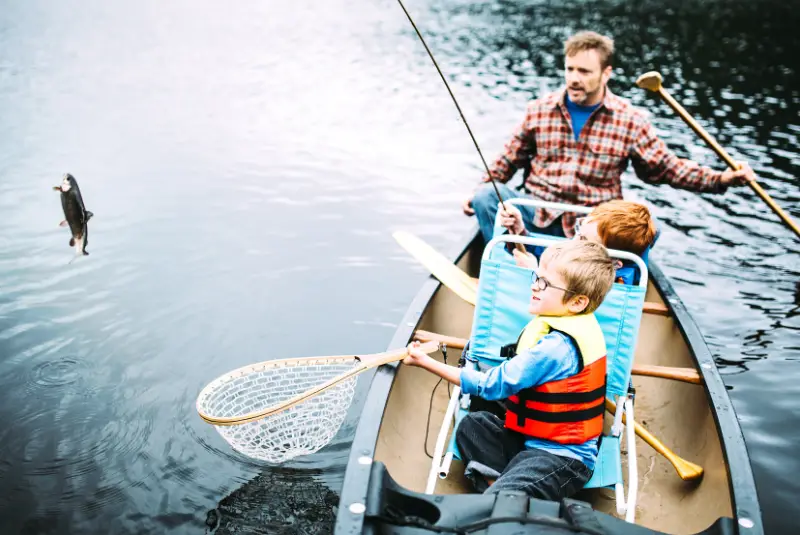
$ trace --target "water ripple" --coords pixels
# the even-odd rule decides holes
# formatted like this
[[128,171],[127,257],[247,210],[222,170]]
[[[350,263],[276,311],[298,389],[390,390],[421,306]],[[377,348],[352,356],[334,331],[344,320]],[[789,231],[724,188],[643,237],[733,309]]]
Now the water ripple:
[[69,357],[62,357],[58,359],[38,364],[32,369],[31,380],[35,385],[47,388],[60,387],[72,384],[78,380],[84,372],[85,366],[83,362],[75,358]]
[[[0,369],[0,504],[14,526],[80,532],[181,532],[202,529],[205,513],[264,467],[235,454],[193,410],[197,393],[214,375],[268,356],[381,350],[425,274],[391,239],[391,230],[408,229],[445,252],[458,245],[469,223],[457,209],[482,174],[482,165],[452,103],[412,28],[395,4],[357,0],[297,1],[289,5],[195,3],[94,3],[82,10],[33,0],[6,3],[0,15],[0,108],[4,110],[0,162]],[[500,150],[529,100],[562,84],[561,40],[576,29],[591,28],[617,36],[613,90],[649,112],[659,132],[676,153],[721,170],[719,160],[663,102],[632,86],[639,73],[657,68],[671,94],[735,157],[750,161],[766,191],[799,220],[800,91],[796,87],[799,13],[788,2],[685,2],[586,0],[565,3],[498,0],[444,0],[411,7],[488,160]],[[664,227],[655,255],[702,328],[740,415],[770,532],[789,531],[789,498],[800,492],[794,480],[797,412],[792,408],[800,327],[799,242],[750,190],[742,188],[714,197],[645,184],[627,172],[624,188],[652,206]],[[92,212],[89,256],[72,262],[54,184],[65,170],[75,173]],[[352,410],[332,445],[291,466],[316,470],[338,489],[368,382],[362,377]],[[240,531],[258,528],[240,516]]]

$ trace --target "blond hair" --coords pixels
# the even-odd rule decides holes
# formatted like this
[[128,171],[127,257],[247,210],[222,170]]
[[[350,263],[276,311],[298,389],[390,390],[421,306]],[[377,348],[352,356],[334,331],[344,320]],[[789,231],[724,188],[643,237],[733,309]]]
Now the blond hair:
[[548,246],[542,254],[540,262],[542,266],[546,265],[560,275],[565,280],[567,291],[564,296],[565,303],[574,295],[585,295],[590,301],[582,313],[590,313],[598,308],[611,288],[614,280],[615,271],[613,263],[604,246],[593,242],[574,240],[567,240]]
[[652,243],[656,234],[656,226],[647,207],[641,204],[629,201],[619,200],[613,200],[601,204],[594,208],[588,218],[591,222],[596,222],[598,234],[607,248],[630,252],[640,256]]
[[595,32],[589,31],[582,31],[573,35],[564,42],[564,51],[566,58],[579,52],[589,50],[596,50],[600,57],[601,67],[604,69],[612,64],[614,49],[614,43],[613,39]]

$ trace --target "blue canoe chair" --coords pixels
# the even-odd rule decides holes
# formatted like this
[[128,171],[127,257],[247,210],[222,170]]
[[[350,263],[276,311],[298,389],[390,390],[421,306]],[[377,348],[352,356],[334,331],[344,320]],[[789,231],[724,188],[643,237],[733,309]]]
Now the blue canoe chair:
[[[624,495],[620,449],[623,427],[621,414],[626,413],[627,425],[626,433],[628,458],[635,461],[636,455],[633,425],[633,397],[629,392],[630,378],[647,285],[648,274],[646,264],[638,256],[625,252],[609,250],[610,256],[636,264],[639,270],[638,285],[615,284],[595,314],[604,333],[607,349],[607,398],[616,402],[617,408],[610,430],[602,436],[594,472],[585,488],[611,488],[615,490],[618,513],[633,523],[638,486],[636,462],[628,462],[628,495]],[[520,332],[532,318],[527,309],[532,270],[516,266],[506,248],[510,242],[545,247],[558,238],[540,236],[523,237],[497,234],[487,245],[482,258],[477,298],[469,346],[465,351],[466,365],[484,370],[501,363],[500,350],[503,346],[516,340]],[[427,492],[433,493],[436,477],[447,477],[451,458],[459,458],[454,438],[454,427],[447,449],[433,459]],[[443,424],[445,434],[454,416],[456,427],[469,410],[469,397],[455,390]],[[554,205],[537,201],[511,199],[505,202],[532,203]],[[569,206],[571,211],[590,211],[577,207]]]

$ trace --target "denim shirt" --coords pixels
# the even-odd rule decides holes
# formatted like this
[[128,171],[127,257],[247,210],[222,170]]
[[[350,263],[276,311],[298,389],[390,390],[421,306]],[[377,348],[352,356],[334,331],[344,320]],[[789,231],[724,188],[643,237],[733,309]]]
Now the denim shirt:
[[[579,354],[573,342],[565,335],[559,332],[551,332],[541,338],[533,348],[521,352],[514,357],[485,372],[466,368],[460,370],[461,388],[464,393],[477,396],[487,400],[500,400],[505,399],[527,388],[569,377],[579,372]],[[590,470],[594,469],[598,450],[596,437],[582,444],[568,445],[537,438],[529,438],[524,442],[527,449],[541,449],[556,455],[578,459],[586,465]]]

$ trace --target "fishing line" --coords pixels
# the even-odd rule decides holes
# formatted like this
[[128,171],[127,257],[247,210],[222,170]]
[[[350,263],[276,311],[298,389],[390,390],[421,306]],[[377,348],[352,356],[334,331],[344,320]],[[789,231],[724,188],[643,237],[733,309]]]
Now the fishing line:
[[503,209],[507,210],[499,190],[492,176],[488,166],[475,137],[450,87],[432,53],[419,30],[401,0],[398,0],[398,2],[416,32],[435,67],[447,89],[457,109],[468,132],[479,155],[491,183]]

